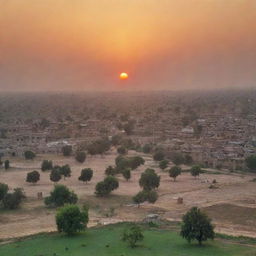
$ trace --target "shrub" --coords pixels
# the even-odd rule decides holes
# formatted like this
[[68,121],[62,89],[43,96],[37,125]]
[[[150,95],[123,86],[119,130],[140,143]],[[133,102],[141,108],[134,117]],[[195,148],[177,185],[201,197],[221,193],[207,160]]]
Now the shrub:
[[125,147],[121,146],[117,148],[117,150],[118,154],[123,155],[127,154],[127,149]]
[[122,173],[123,177],[128,181],[131,177],[131,170],[127,168],[123,170]]
[[173,178],[174,181],[176,181],[176,179],[181,173],[182,169],[178,166],[173,166],[169,171],[169,175],[172,179]]
[[48,206],[53,206],[57,207],[62,206],[65,204],[74,204],[76,203],[78,199],[76,194],[72,191],[69,190],[66,186],[62,185],[55,185],[54,190],[50,192],[50,196],[45,198],[45,204]]
[[35,158],[36,156],[37,155],[33,152],[29,150],[30,151],[25,151],[24,155],[26,160],[31,160]]
[[42,164],[41,165],[41,170],[44,171],[48,170],[52,170],[53,166],[53,165],[52,161],[47,160],[43,160]]
[[8,185],[3,183],[0,183],[0,202],[2,200],[7,193],[9,189]]
[[138,192],[133,198],[133,200],[137,205],[138,203],[138,207],[139,207],[141,203],[145,202],[147,199],[147,192],[143,191]]
[[153,159],[156,161],[160,161],[164,159],[165,156],[163,152],[161,151],[156,152],[153,156]]
[[165,160],[160,161],[159,166],[159,168],[163,170],[166,169],[169,163],[169,161],[164,159]]
[[197,177],[195,176],[199,176],[202,171],[200,166],[196,165],[192,166],[192,167],[190,171],[192,176]]
[[248,157],[245,159],[245,161],[247,166],[251,171],[256,172],[256,155],[252,155]]
[[9,160],[5,160],[4,165],[5,170],[9,169],[10,167],[10,161]]
[[61,176],[60,169],[55,167],[51,172],[50,175],[50,180],[55,183],[59,181],[61,178]]
[[79,151],[77,152],[76,153],[75,159],[79,162],[82,163],[85,161],[86,157],[86,153],[82,151]]
[[115,168],[111,166],[108,166],[105,171],[105,174],[108,175],[112,175],[113,176],[117,173]]
[[58,231],[59,232],[63,232],[69,235],[74,234],[85,229],[87,224],[89,220],[88,213],[88,209],[84,209],[81,211],[78,206],[74,205],[67,205],[59,209],[56,215],[56,223]]
[[112,191],[118,188],[119,184],[117,179],[115,177],[111,176],[108,176],[104,179],[105,180],[98,183],[97,184],[95,188],[96,191],[95,192],[96,195],[101,197],[109,195],[111,191]]
[[13,193],[6,193],[3,198],[2,202],[5,209],[11,209],[9,210],[16,209],[20,206],[20,204],[23,198],[25,198],[25,195],[22,189],[20,188],[16,188]]
[[71,175],[71,169],[69,165],[67,164],[62,166],[59,168],[59,171],[62,176],[63,174],[64,180],[66,177],[70,177]]
[[143,240],[144,238],[142,231],[140,227],[136,225],[134,225],[128,229],[124,230],[122,237],[122,241],[127,242],[131,248],[135,248],[137,243],[138,242]]
[[158,197],[158,195],[156,191],[152,190],[148,192],[147,195],[147,201],[150,203],[155,203],[157,201]]
[[86,169],[81,170],[81,174],[79,178],[77,179],[79,180],[88,183],[86,182],[90,181],[93,176],[93,170],[89,168],[84,168]]
[[27,175],[26,182],[33,183],[33,184],[37,183],[40,179],[40,175],[39,172],[35,171],[34,171],[27,173]]

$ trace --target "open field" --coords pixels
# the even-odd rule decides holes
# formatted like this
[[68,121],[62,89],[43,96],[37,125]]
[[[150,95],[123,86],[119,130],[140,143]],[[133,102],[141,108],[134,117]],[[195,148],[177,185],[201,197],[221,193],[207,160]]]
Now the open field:
[[192,255],[203,256],[207,255],[212,256],[254,256],[256,249],[255,245],[243,245],[236,241],[235,243],[231,241],[222,240],[210,241],[206,242],[203,246],[199,246],[195,243],[189,244],[179,236],[177,232],[172,230],[151,229],[147,228],[144,231],[144,240],[134,249],[129,248],[126,243],[119,241],[123,230],[128,224],[119,224],[117,225],[111,225],[98,228],[93,228],[89,229],[84,233],[71,237],[64,236],[57,234],[39,235],[23,241],[8,244],[0,246],[0,255],[17,256],[15,255],[24,256],[31,255],[40,256],[38,255],[45,256],[59,255],[66,256],[70,255],[74,256],[99,255],[103,256],[106,255],[120,256],[137,255],[143,256],[144,255],[164,255],[183,256],[187,255],[194,256]]
[[[164,218],[171,220],[180,220],[182,215],[193,206],[197,206],[203,208],[213,219],[217,232],[224,232],[228,234],[235,235],[256,236],[256,204],[255,200],[256,188],[255,182],[250,182],[256,175],[246,174],[243,175],[234,173],[222,172],[216,175],[216,170],[208,170],[207,173],[200,175],[199,179],[195,179],[188,173],[183,173],[177,178],[177,182],[173,182],[166,172],[159,170],[156,164],[149,155],[143,155],[146,161],[145,165],[132,172],[132,177],[130,181],[126,182],[122,176],[118,176],[119,182],[119,188],[112,193],[108,198],[96,198],[94,192],[96,183],[104,178],[104,171],[107,166],[113,165],[116,155],[116,151],[112,151],[104,156],[88,156],[85,163],[81,164],[76,162],[73,157],[64,157],[60,155],[41,155],[32,161],[28,161],[18,158],[10,158],[12,168],[7,171],[0,170],[0,182],[7,183],[11,188],[18,187],[23,187],[27,197],[20,209],[12,211],[0,211],[0,239],[6,239],[34,234],[41,232],[55,231],[55,210],[46,208],[42,200],[37,199],[37,193],[42,192],[44,197],[48,196],[53,187],[53,183],[49,179],[49,172],[40,172],[41,178],[37,185],[32,185],[25,182],[27,172],[33,170],[40,170],[40,166],[43,159],[53,160],[54,164],[70,164],[72,171],[72,177],[59,182],[66,185],[77,193],[79,198],[79,204],[89,203],[90,207],[90,219],[89,226],[94,226],[98,224],[105,224],[126,221],[139,221],[146,217],[148,213],[158,213]],[[132,203],[132,198],[140,189],[138,183],[141,173],[148,167],[155,168],[161,176],[160,188],[158,189],[159,199],[154,205],[146,203],[139,208]],[[94,171],[94,175],[91,182],[84,184],[77,180],[81,170],[86,167],[91,167]],[[213,179],[217,180],[218,189],[209,189],[209,186]],[[183,196],[184,203],[179,205],[176,199]],[[129,155],[137,154],[134,152],[130,152]],[[112,207],[115,213],[111,212]]]

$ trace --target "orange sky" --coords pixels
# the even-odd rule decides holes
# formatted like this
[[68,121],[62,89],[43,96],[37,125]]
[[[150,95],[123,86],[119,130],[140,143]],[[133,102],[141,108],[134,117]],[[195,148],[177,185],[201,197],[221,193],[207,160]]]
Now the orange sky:
[[[256,0],[71,0],[0,0],[0,90],[109,90],[134,89],[142,90],[153,89],[221,88],[226,87],[256,87]],[[129,79],[120,83],[118,77],[120,72],[129,72]]]

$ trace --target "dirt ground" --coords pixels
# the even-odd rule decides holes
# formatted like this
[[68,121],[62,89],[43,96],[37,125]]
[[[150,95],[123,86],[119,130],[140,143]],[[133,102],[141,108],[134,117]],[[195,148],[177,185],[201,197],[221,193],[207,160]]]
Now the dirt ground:
[[[215,170],[207,170],[210,172],[201,175],[198,179],[193,178],[189,173],[183,173],[178,177],[176,182],[173,182],[166,172],[160,170],[150,156],[142,155],[146,161],[145,165],[132,172],[132,177],[130,181],[125,181],[122,176],[118,176],[119,182],[119,188],[106,198],[97,198],[94,194],[96,183],[100,181],[104,178],[104,171],[108,165],[114,165],[116,154],[114,150],[105,156],[88,156],[85,163],[81,164],[76,162],[73,157],[64,157],[60,155],[41,155],[32,161],[28,161],[18,158],[10,158],[11,167],[8,171],[0,170],[0,182],[8,184],[10,188],[20,187],[24,188],[27,198],[20,209],[12,211],[0,211],[0,239],[6,239],[24,236],[42,232],[55,231],[55,209],[49,209],[45,207],[43,200],[37,199],[37,193],[42,192],[44,197],[49,195],[49,193],[53,188],[53,184],[49,178],[49,172],[42,172],[40,169],[42,159],[53,160],[54,164],[62,165],[69,164],[72,170],[72,176],[59,182],[67,186],[78,194],[79,200],[79,204],[88,203],[90,206],[90,219],[89,226],[125,221],[143,220],[149,213],[158,213],[164,218],[171,220],[180,220],[182,216],[187,210],[193,206],[198,206],[208,213],[213,220],[216,227],[216,231],[234,235],[242,235],[256,237],[256,183],[251,181],[256,175],[245,175],[223,172],[217,175]],[[160,188],[158,188],[159,200],[154,204],[143,203],[140,208],[132,203],[132,198],[140,189],[138,183],[141,173],[148,167],[155,168],[161,176]],[[81,170],[87,167],[94,169],[94,175],[92,179],[88,184],[84,184],[78,180]],[[25,182],[27,172],[32,170],[39,170],[41,177],[37,185],[32,185]],[[208,189],[213,179],[217,180],[216,189]],[[177,204],[177,197],[183,197],[183,204]],[[130,152],[129,155],[137,154],[134,152]]]

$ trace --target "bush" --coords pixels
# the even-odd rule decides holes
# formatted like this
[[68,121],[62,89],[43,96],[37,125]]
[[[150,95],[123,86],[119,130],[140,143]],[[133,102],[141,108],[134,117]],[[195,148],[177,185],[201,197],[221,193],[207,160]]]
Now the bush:
[[43,160],[42,164],[41,165],[41,170],[44,171],[48,170],[52,170],[53,166],[53,165],[52,161],[47,160]]
[[139,207],[141,203],[145,202],[147,199],[147,192],[145,191],[141,191],[139,192],[133,197],[133,201],[137,204],[138,204],[138,208]]
[[5,160],[4,164],[5,170],[9,169],[10,167],[10,161],[9,160]]
[[105,173],[108,177],[108,175],[112,175],[113,176],[117,174],[117,172],[115,168],[111,166],[108,166],[105,171]]
[[88,183],[86,182],[90,181],[93,176],[93,170],[89,168],[84,168],[86,169],[81,170],[81,174],[79,178],[77,179],[79,180]]
[[64,179],[67,177],[71,177],[71,169],[69,165],[67,164],[62,166],[59,168],[59,171],[62,176],[63,174]]
[[184,215],[182,219],[183,221],[181,229],[180,235],[184,238],[190,243],[191,241],[195,240],[199,241],[198,242],[200,246],[204,240],[205,241],[208,239],[214,239],[215,234],[214,233],[214,228],[208,216],[200,211],[197,207],[193,207]]
[[79,162],[82,163],[85,161],[86,157],[86,153],[82,151],[79,151],[77,152],[76,153],[75,159]]
[[172,157],[172,162],[176,165],[180,165],[185,163],[185,160],[182,154],[180,153],[174,153]]
[[127,168],[123,170],[122,173],[123,176],[126,180],[127,182],[131,177],[131,170]]
[[105,180],[98,183],[97,184],[95,188],[96,191],[95,192],[96,195],[101,197],[109,195],[111,191],[112,191],[118,188],[119,186],[118,180],[114,177],[112,176],[108,176],[104,179]]
[[65,204],[76,204],[77,200],[78,200],[77,196],[74,192],[69,190],[66,186],[62,185],[55,185],[54,190],[50,192],[50,196],[45,198],[45,204],[48,206],[53,206],[57,207],[62,206]]
[[88,209],[83,209],[83,211],[80,210],[78,206],[74,205],[67,205],[59,209],[56,215],[56,223],[58,231],[59,232],[63,232],[69,235],[75,234],[76,233],[85,229],[89,220],[88,213]]
[[138,242],[143,240],[144,238],[142,231],[140,227],[136,225],[134,225],[128,229],[124,230],[122,237],[122,241],[127,242],[131,248],[135,248],[137,243]]
[[36,154],[34,152],[30,151],[26,151],[24,154],[26,160],[31,160],[35,158],[36,156]]
[[55,183],[59,181],[61,178],[60,168],[55,167],[55,169],[54,167],[50,174],[50,180]]
[[192,166],[191,171],[190,169],[191,175],[195,177],[200,175],[200,173],[202,173],[201,167],[197,165],[193,165],[195,166]]
[[169,161],[164,159],[165,160],[160,161],[159,166],[159,168],[163,170],[166,169],[169,163]]
[[40,179],[40,175],[39,172],[35,171],[34,171],[27,173],[27,175],[26,182],[33,183],[33,184],[37,183]]
[[2,200],[7,193],[9,189],[8,185],[3,183],[0,183],[0,202]]
[[20,205],[21,202],[24,197],[25,199],[25,195],[22,189],[20,188],[16,188],[13,193],[9,193],[5,194],[5,195],[2,201],[3,205],[4,208],[12,210],[13,209],[17,209]]
[[256,172],[256,155],[252,155],[248,157],[245,159],[245,161],[247,166],[251,171]]
[[146,144],[144,145],[142,151],[143,149],[143,153],[147,154],[151,152],[152,149],[150,145],[148,144]]
[[65,145],[67,146],[63,146],[62,150],[63,156],[70,156],[72,153],[72,146],[70,145]]
[[158,195],[156,191],[152,190],[151,192],[150,190],[147,194],[147,201],[150,203],[155,203],[157,201],[158,197]]
[[163,152],[161,151],[156,152],[153,156],[153,159],[156,161],[160,161],[164,159],[165,156]]
[[121,146],[117,148],[117,150],[118,154],[123,155],[127,154],[127,149],[125,147]]

